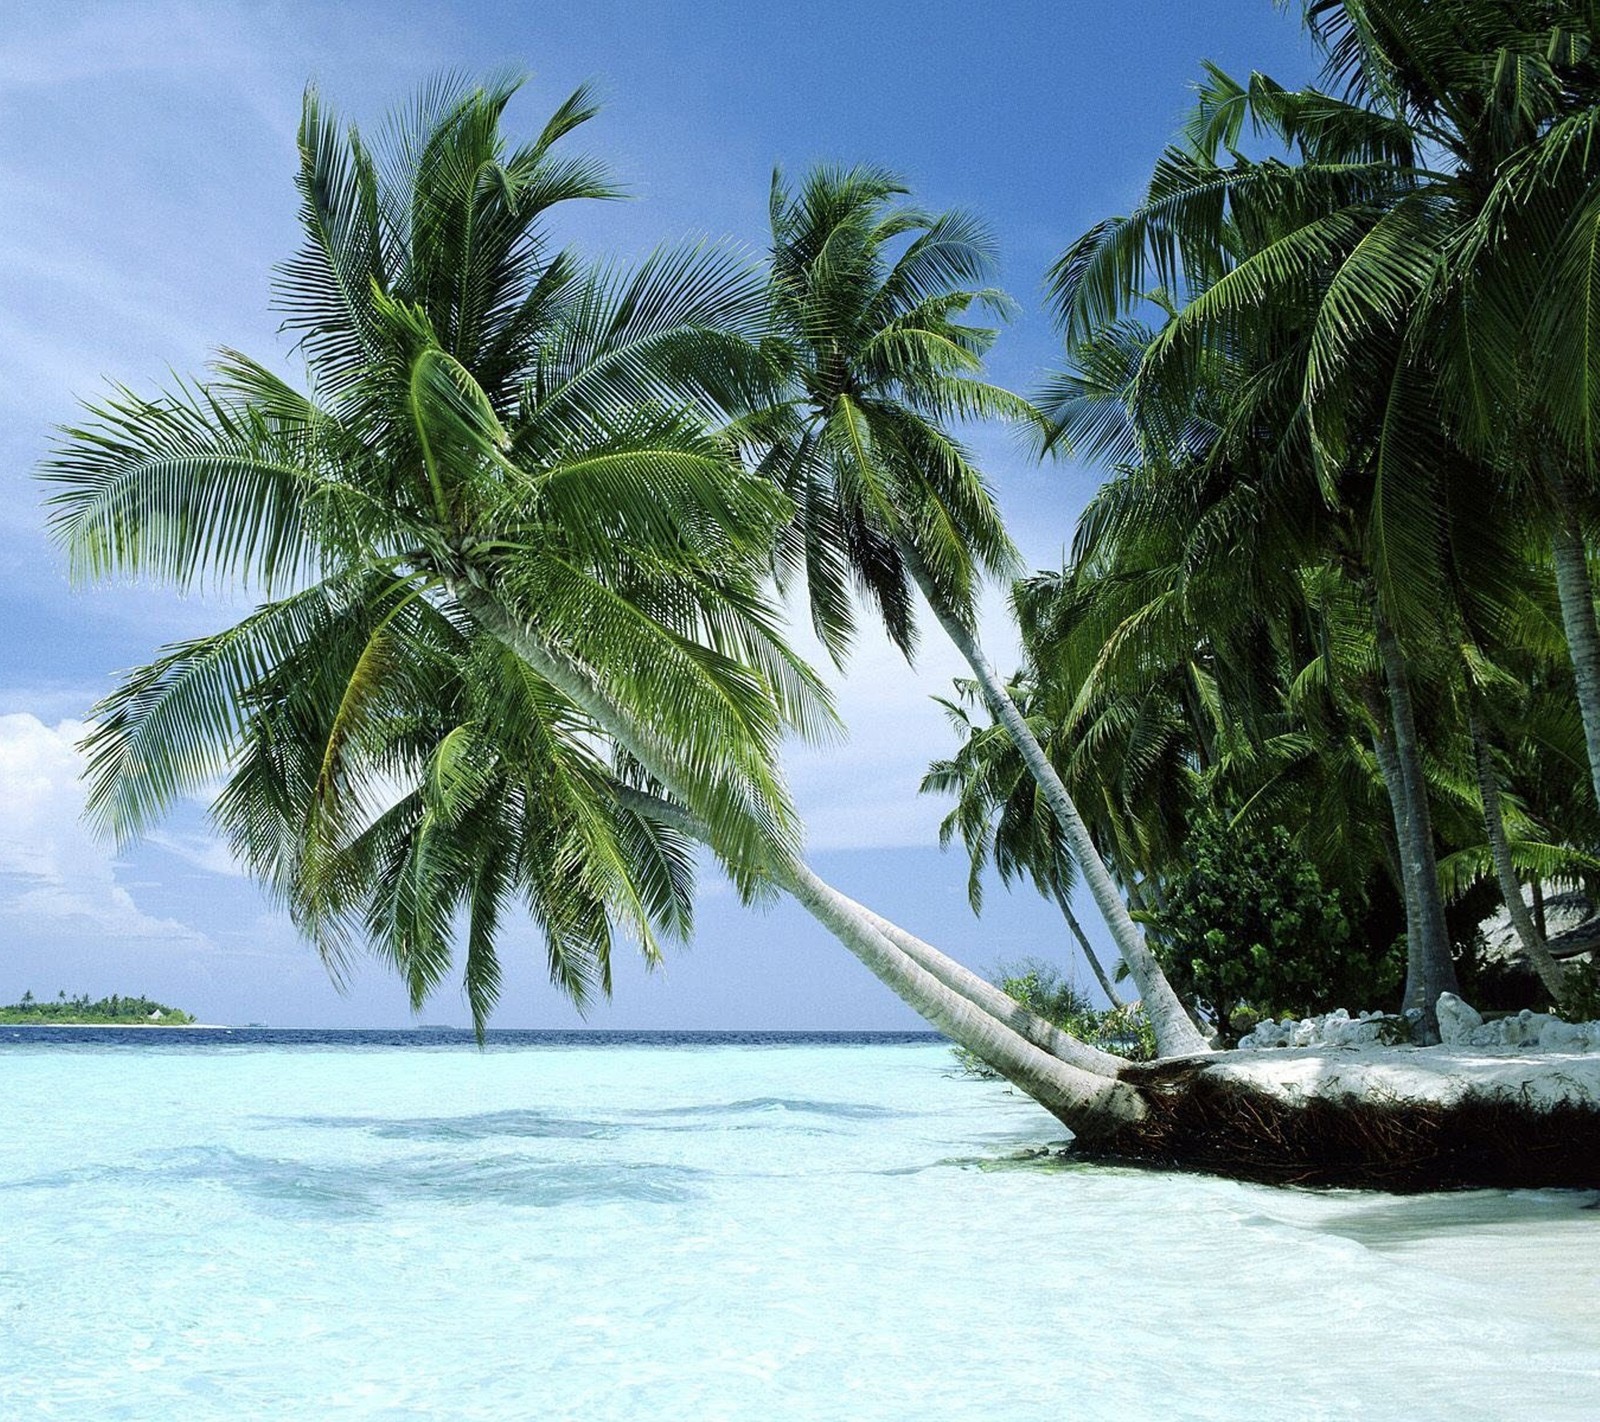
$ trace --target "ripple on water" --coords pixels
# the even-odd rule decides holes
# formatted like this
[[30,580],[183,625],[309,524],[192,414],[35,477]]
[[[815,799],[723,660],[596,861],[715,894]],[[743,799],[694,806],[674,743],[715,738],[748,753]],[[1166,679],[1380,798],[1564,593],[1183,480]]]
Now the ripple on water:
[[379,1118],[360,1116],[311,1116],[295,1118],[263,1118],[263,1126],[363,1131],[382,1139],[420,1141],[477,1141],[497,1138],[574,1139],[602,1139],[616,1134],[616,1124],[530,1110],[507,1110],[455,1117]]
[[697,1171],[683,1166],[636,1161],[570,1162],[511,1156],[412,1155],[379,1162],[334,1163],[256,1154],[228,1148],[185,1148],[126,1164],[89,1166],[4,1182],[0,1189],[52,1192],[86,1184],[119,1185],[131,1198],[146,1192],[213,1186],[233,1191],[267,1208],[304,1214],[367,1215],[396,1204],[424,1201],[466,1205],[497,1204],[539,1208],[608,1202],[673,1203],[693,1198]]
[[479,1053],[368,1045],[346,1051],[34,1050],[5,1059],[0,1128],[0,1417],[232,1422],[247,1417],[492,1421],[539,1415],[595,1422],[966,1422],[977,1416],[1016,1422],[1219,1422],[1272,1417],[1380,1422],[1593,1422],[1600,1414],[1600,1346],[1590,1319],[1600,1273],[1595,1197],[1547,1194],[1407,1197],[1285,1191],[1059,1159],[1057,1122],[1004,1088],[947,1077],[943,1047],[570,1048]]
[[719,1103],[699,1103],[631,1112],[635,1119],[682,1117],[710,1118],[767,1113],[781,1113],[813,1116],[850,1121],[901,1119],[923,1113],[863,1102],[820,1100],[766,1096]]

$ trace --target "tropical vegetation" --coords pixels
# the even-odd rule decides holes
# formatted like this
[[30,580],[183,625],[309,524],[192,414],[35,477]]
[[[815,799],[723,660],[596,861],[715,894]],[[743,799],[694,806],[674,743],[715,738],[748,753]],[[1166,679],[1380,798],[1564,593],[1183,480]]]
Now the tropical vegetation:
[[166,1026],[190,1025],[194,1020],[191,1014],[141,996],[123,996],[115,994],[91,1001],[86,993],[69,999],[63,989],[55,999],[37,999],[27,990],[18,1002],[0,1006],[0,1025],[148,1025],[154,1023]]
[[[840,894],[810,871],[776,756],[782,735],[828,736],[834,720],[821,684],[784,644],[770,570],[797,514],[779,464],[805,413],[790,409],[795,376],[772,316],[778,280],[715,248],[662,251],[633,272],[588,265],[549,243],[543,221],[552,205],[611,194],[602,171],[561,144],[593,111],[584,93],[567,100],[535,139],[513,147],[499,131],[510,84],[428,92],[374,153],[309,93],[300,130],[303,249],[280,273],[279,294],[311,375],[305,392],[238,352],[223,352],[210,379],[147,398],[123,391],[92,409],[49,464],[56,529],[80,577],[149,576],[187,587],[215,577],[242,580],[265,599],[234,627],[166,649],[102,703],[88,744],[91,814],[114,836],[137,835],[177,796],[223,777],[214,818],[235,852],[278,897],[337,972],[363,942],[396,965],[419,1006],[451,970],[460,924],[464,989],[480,1031],[499,989],[497,942],[506,914],[524,907],[544,931],[552,978],[577,1001],[608,988],[614,934],[624,932],[651,958],[690,929],[694,845],[706,845],[746,897],[786,890],[931,1021],[1064,1113],[1098,1100],[1125,1116],[1137,1108],[1100,1053],[1069,1038],[942,954]],[[962,306],[909,296],[879,357],[897,369]],[[909,244],[897,264],[908,289],[941,281],[941,240]],[[986,500],[964,467],[952,467],[953,497]],[[851,174],[823,174],[817,192],[852,191]],[[777,452],[754,463],[740,455],[758,440]]]
[[[1063,1031],[1102,1050],[1136,1062],[1154,1060],[1158,1050],[1152,1026],[1138,1004],[1123,1004],[1101,1009],[1057,964],[1038,957],[997,964],[989,973],[996,986],[1013,999]],[[959,1046],[952,1051],[961,1073],[984,1079],[995,1079],[1000,1074],[972,1052]]]
[[[995,986],[817,877],[779,765],[783,740],[839,733],[825,685],[787,644],[782,594],[800,591],[822,646],[846,665],[864,608],[908,657],[917,646],[919,599],[971,668],[947,705],[962,741],[924,785],[955,800],[943,833],[969,850],[975,908],[985,864],[1071,907],[1081,881],[1116,945],[1106,993],[1126,974],[1162,1057],[1200,1059],[1240,1006],[1301,1009],[1338,992],[1384,992],[1390,962],[1425,1039],[1485,903],[1502,895],[1547,994],[1569,986],[1536,918],[1539,886],[1600,871],[1600,652],[1588,558],[1600,364],[1587,288],[1596,223],[1599,15],[1583,4],[1536,0],[1310,0],[1306,21],[1326,60],[1323,90],[1206,72],[1191,119],[1157,166],[1144,204],[1071,242],[1049,277],[1067,362],[1030,400],[986,380],[983,361],[1010,302],[992,286],[993,242],[971,214],[924,211],[888,171],[829,167],[773,182],[768,260],[756,264],[714,245],[663,249],[631,269],[587,261],[550,240],[552,208],[616,195],[604,168],[568,145],[595,107],[579,90],[526,142],[502,131],[514,83],[434,85],[372,145],[308,91],[299,132],[302,248],[279,272],[278,299],[308,374],[303,389],[243,353],[222,351],[206,379],[96,402],[48,460],[53,526],[77,576],[245,585],[260,603],[232,627],[164,649],[101,703],[88,744],[91,816],[122,839],[218,778],[217,827],[338,973],[363,945],[392,963],[419,1006],[457,970],[480,1033],[499,991],[503,925],[521,911],[542,929],[552,980],[578,1003],[608,989],[618,934],[653,960],[691,932],[696,855],[710,853],[747,900],[788,893],[930,1023],[1091,1140],[1174,1142],[1166,1086],[1020,980]],[[976,635],[979,590],[1022,571],[964,429],[994,419],[1106,469],[1063,567],[1012,584],[1028,662],[1009,679],[993,668]],[[1271,883],[1244,915],[1217,884]]]
[[1596,833],[1585,667],[1595,608],[1581,533],[1590,511],[1591,394],[1568,377],[1596,358],[1576,320],[1572,281],[1595,215],[1577,196],[1593,178],[1575,138],[1600,116],[1590,54],[1595,18],[1585,5],[1329,3],[1308,5],[1307,21],[1326,58],[1327,90],[1288,91],[1261,74],[1241,82],[1209,69],[1182,137],[1160,159],[1143,205],[1084,234],[1055,265],[1050,288],[1071,360],[1038,396],[1059,441],[1106,465],[1109,477],[1080,523],[1069,567],[1020,586],[1017,601],[1031,661],[1022,676],[1046,716],[1080,802],[1107,806],[1097,830],[1124,883],[1169,935],[1197,935],[1165,902],[1193,868],[1185,828],[1213,816],[1261,846],[1283,833],[1352,910],[1379,918],[1396,903],[1408,962],[1404,1002],[1427,1016],[1439,992],[1457,988],[1457,964],[1488,893],[1502,896],[1547,993],[1560,996],[1565,980],[1524,903],[1524,884],[1592,879]]

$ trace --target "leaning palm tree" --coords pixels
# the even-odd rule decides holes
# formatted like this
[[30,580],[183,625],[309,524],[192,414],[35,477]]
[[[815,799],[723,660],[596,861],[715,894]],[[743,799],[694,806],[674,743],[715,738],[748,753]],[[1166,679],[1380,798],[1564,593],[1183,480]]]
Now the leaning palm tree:
[[[704,415],[745,378],[760,289],[735,260],[713,251],[664,252],[632,274],[583,269],[569,253],[549,251],[541,221],[553,204],[613,192],[594,163],[558,156],[556,142],[593,112],[580,90],[533,141],[508,152],[497,127],[514,85],[464,92],[441,86],[389,138],[390,180],[355,132],[343,142],[315,93],[308,94],[300,133],[305,249],[283,271],[279,290],[313,379],[304,395],[246,356],[224,352],[210,381],[149,399],[122,392],[96,408],[50,464],[55,526],[80,576],[143,575],[190,587],[208,577],[242,576],[270,600],[228,633],[171,650],[112,696],[89,743],[93,810],[120,836],[138,832],[174,797],[237,762],[219,814],[247,863],[284,894],[313,934],[333,934],[352,911],[351,854],[377,853],[405,814],[432,814],[431,848],[410,875],[442,865],[442,832],[466,836],[424,792],[428,766],[475,764],[438,718],[456,715],[468,741],[493,715],[479,687],[474,715],[430,678],[481,654],[482,629],[466,609],[478,599],[544,631],[549,659],[580,670],[630,715],[736,875],[759,846],[795,844],[798,831],[772,755],[786,728],[817,732],[829,714],[816,682],[782,644],[757,590],[760,561],[786,510],[768,486],[736,474]],[[546,710],[550,743],[527,765],[569,798],[551,824],[582,832],[577,795],[593,777],[585,715],[572,705]],[[553,926],[561,917],[528,877],[559,872],[528,858],[493,878]],[[432,703],[405,740],[393,739],[409,695]],[[372,777],[396,776],[412,797],[384,806]],[[457,884],[426,911],[447,915]],[[594,868],[604,856],[597,840],[579,860]]]
[[1143,939],[1061,778],[982,649],[976,633],[977,599],[984,576],[1014,573],[1015,555],[985,481],[951,428],[956,422],[980,417],[1039,423],[1030,404],[981,379],[982,358],[995,333],[963,319],[975,305],[1004,311],[1006,299],[983,283],[993,268],[992,242],[978,221],[963,212],[932,214],[900,201],[907,189],[881,169],[822,169],[791,192],[777,175],[771,192],[773,349],[788,378],[784,401],[751,423],[744,435],[796,508],[794,521],[780,548],[779,579],[804,578],[815,629],[836,658],[844,657],[853,631],[852,583],[874,603],[892,640],[909,655],[915,644],[912,588],[920,593],[971,669],[992,712],[1017,747],[1139,988],[1163,1055],[1204,1050],[1203,1041]]
[[336,966],[351,943],[365,939],[402,967],[419,1001],[449,968],[454,926],[465,916],[467,993],[480,1028],[495,995],[497,929],[518,902],[544,927],[554,977],[574,997],[606,985],[613,930],[632,932],[653,956],[658,935],[686,931],[686,844],[706,843],[747,897],[778,887],[794,896],[907,1002],[1064,1119],[1087,1130],[1140,1115],[1140,1097],[1114,1077],[1118,1061],[1075,1042],[969,972],[826,885],[806,866],[775,751],[784,734],[827,735],[833,720],[819,682],[785,645],[767,583],[774,544],[794,510],[771,480],[742,468],[724,426],[768,400],[764,287],[742,263],[711,249],[663,251],[632,272],[589,268],[549,243],[542,219],[554,203],[612,193],[600,168],[557,147],[593,110],[582,91],[562,105],[535,140],[512,148],[500,133],[512,85],[437,87],[373,149],[308,93],[300,132],[303,250],[283,270],[278,290],[311,376],[305,393],[245,357],[224,352],[211,379],[149,398],[122,392],[94,407],[50,461],[55,529],[80,577],[149,576],[183,587],[236,577],[266,600],[234,628],[169,650],[107,699],[89,746],[93,810],[116,834],[137,834],[177,796],[226,775],[216,816],[242,858],[278,893]]
[[[992,864],[1004,885],[1025,877],[1057,905],[1080,952],[1108,1001],[1116,1008],[1125,1005],[1075,913],[1071,901],[1074,871],[1057,824],[1004,728],[975,715],[983,698],[975,683],[958,680],[955,699],[937,698],[961,743],[952,756],[932,762],[921,783],[921,792],[953,796],[955,803],[939,827],[941,846],[946,847],[959,834],[969,858],[968,897],[975,913],[982,911],[984,871]],[[1029,715],[1027,690],[1015,677],[1007,686],[1008,695]],[[1047,727],[1039,726],[1040,740],[1046,740]]]

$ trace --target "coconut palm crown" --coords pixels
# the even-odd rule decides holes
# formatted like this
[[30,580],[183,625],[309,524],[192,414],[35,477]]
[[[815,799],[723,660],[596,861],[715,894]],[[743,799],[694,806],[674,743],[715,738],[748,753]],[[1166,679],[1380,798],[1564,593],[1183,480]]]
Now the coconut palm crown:
[[750,428],[764,465],[793,501],[797,512],[780,546],[779,573],[784,584],[803,577],[816,632],[837,661],[846,655],[855,626],[851,584],[869,599],[894,643],[910,656],[915,644],[912,584],[919,581],[940,607],[970,622],[981,578],[1015,571],[1016,557],[984,478],[951,428],[969,419],[1032,420],[1028,403],[981,378],[983,359],[997,332],[962,319],[976,307],[1005,315],[1010,301],[987,283],[996,264],[992,238],[977,219],[961,211],[933,214],[902,200],[909,191],[898,178],[878,168],[814,168],[793,191],[776,172],[771,193],[771,351],[788,380],[783,401]]
[[167,649],[102,702],[88,744],[91,813],[117,837],[135,836],[177,799],[225,776],[214,815],[238,857],[276,892],[337,968],[352,943],[366,942],[401,967],[418,1005],[449,971],[457,927],[465,926],[465,990],[480,1031],[500,983],[496,947],[507,914],[522,905],[544,932],[553,979],[577,1001],[608,984],[613,932],[630,932],[653,958],[658,934],[688,931],[693,856],[674,828],[629,809],[619,783],[657,791],[662,770],[742,888],[757,889],[756,865],[793,848],[799,831],[774,757],[784,733],[826,734],[832,718],[820,684],[784,645],[764,588],[774,543],[792,508],[770,480],[742,470],[722,427],[762,395],[764,285],[739,258],[703,247],[661,251],[632,271],[589,267],[551,242],[545,220],[557,204],[616,195],[602,168],[562,144],[595,110],[582,89],[560,105],[533,140],[512,145],[501,129],[517,80],[476,87],[442,80],[369,146],[308,91],[299,132],[302,248],[278,273],[277,296],[308,372],[306,392],[245,355],[223,351],[207,379],[146,398],[121,389],[65,434],[43,476],[54,484],[53,527],[79,578],[147,577],[183,588],[240,581],[266,600],[232,628]]
[[780,585],[804,571],[815,629],[836,660],[844,658],[853,629],[851,580],[875,603],[890,637],[909,657],[915,647],[911,589],[914,585],[970,667],[997,720],[1017,746],[1142,992],[1163,1051],[1197,1051],[1204,1046],[1130,917],[1060,777],[984,653],[976,634],[976,603],[983,576],[1015,572],[1017,558],[985,481],[950,428],[962,420],[997,418],[1045,427],[1032,404],[979,378],[994,332],[958,320],[977,303],[1003,313],[1009,303],[995,289],[976,286],[994,267],[993,245],[984,227],[960,211],[935,216],[902,202],[904,186],[882,170],[821,168],[791,194],[779,174],[772,185],[771,352],[787,383],[785,400],[747,425],[745,438],[797,509],[778,553]]

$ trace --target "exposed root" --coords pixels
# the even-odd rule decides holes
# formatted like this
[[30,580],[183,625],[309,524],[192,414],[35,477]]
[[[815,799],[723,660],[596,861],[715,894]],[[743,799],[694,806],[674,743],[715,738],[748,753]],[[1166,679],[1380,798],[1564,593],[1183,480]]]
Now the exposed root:
[[1209,1076],[1193,1062],[1146,1074],[1138,1083],[1151,1107],[1143,1120],[1080,1143],[1078,1153],[1089,1158],[1203,1172],[1280,1185],[1340,1186],[1406,1192],[1465,1188],[1600,1187],[1600,1107],[1590,1102],[1544,1104],[1516,1094],[1474,1095],[1450,1104],[1382,1096],[1314,1095],[1294,1101],[1245,1083]]

